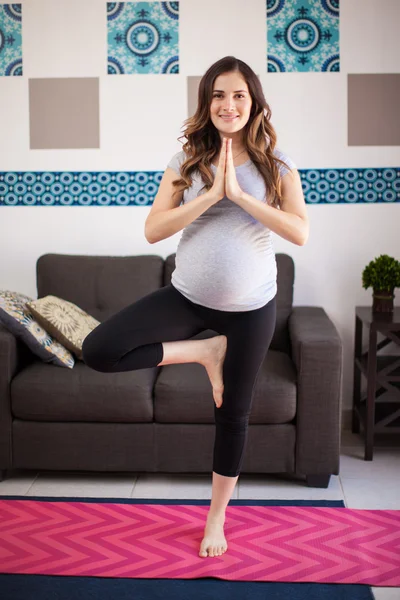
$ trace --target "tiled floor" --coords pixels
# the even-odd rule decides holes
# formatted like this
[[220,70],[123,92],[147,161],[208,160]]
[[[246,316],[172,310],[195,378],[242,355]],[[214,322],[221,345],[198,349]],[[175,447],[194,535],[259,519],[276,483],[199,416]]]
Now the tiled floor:
[[[391,509],[400,510],[400,438],[389,441],[385,438],[376,441],[373,461],[364,461],[363,441],[361,437],[345,430],[342,435],[340,476],[332,476],[328,489],[308,488],[301,479],[297,480],[284,475],[256,476],[241,473],[232,499],[318,499],[343,500],[346,507],[365,509]],[[175,475],[153,474],[136,476],[132,473],[123,474],[39,473],[21,471],[12,473],[11,477],[0,483],[0,495],[101,497],[122,498],[194,498],[211,499],[211,475]],[[373,588],[374,595],[377,600],[400,600],[400,588],[383,588]]]

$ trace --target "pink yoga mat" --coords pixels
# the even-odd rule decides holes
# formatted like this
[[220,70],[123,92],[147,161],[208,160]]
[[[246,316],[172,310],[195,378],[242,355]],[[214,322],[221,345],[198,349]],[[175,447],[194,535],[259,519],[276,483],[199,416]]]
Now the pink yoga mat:
[[237,581],[266,581],[365,584],[376,586],[400,586],[400,511],[297,506],[227,506],[225,532],[228,544],[228,551],[220,557],[201,558],[198,554],[209,506],[205,505],[163,504],[134,504],[107,502],[54,501],[2,499],[0,503],[0,573],[7,573],[102,577],[190,579],[208,577]]

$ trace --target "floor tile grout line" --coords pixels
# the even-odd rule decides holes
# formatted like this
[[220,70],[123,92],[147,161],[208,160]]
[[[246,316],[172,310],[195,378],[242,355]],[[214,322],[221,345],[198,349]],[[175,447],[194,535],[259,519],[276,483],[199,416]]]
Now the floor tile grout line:
[[140,475],[136,475],[134,480],[132,489],[130,494],[130,498],[133,498],[134,491],[136,487],[139,480]]
[[339,481],[340,489],[341,487],[344,503],[346,508],[348,508],[348,503],[347,498],[345,494],[341,479],[340,474],[338,477]]
[[28,489],[25,493],[24,495],[27,496],[29,495],[29,492],[33,486],[35,482],[38,478],[40,474],[40,471],[38,471],[35,476],[31,484]]

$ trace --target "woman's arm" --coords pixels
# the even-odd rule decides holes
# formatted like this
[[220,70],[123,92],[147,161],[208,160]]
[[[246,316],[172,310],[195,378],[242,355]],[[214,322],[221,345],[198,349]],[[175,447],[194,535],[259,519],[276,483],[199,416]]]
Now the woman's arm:
[[208,191],[187,203],[168,210],[158,212],[146,220],[145,234],[147,241],[151,244],[156,243],[173,235],[185,228],[207,210],[216,203],[209,190]]
[[239,199],[235,202],[265,226],[287,240],[297,245],[301,246],[305,244],[309,235],[309,223],[301,182],[300,176],[296,168],[281,178],[281,186],[282,198],[280,210],[271,206],[261,202],[252,196],[244,192]]

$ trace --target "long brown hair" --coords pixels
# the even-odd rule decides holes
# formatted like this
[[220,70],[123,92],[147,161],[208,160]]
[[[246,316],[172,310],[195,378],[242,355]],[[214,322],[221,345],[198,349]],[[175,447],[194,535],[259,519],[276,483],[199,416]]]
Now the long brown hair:
[[280,206],[281,198],[280,177],[277,162],[281,163],[289,168],[284,161],[277,158],[274,154],[277,138],[275,130],[270,122],[271,110],[264,96],[261,84],[256,74],[246,63],[232,56],[226,56],[210,66],[201,79],[198,90],[198,104],[195,114],[184,121],[186,128],[178,141],[185,137],[187,141],[182,147],[187,157],[180,167],[181,179],[172,182],[176,189],[173,196],[187,189],[192,185],[191,174],[198,170],[207,191],[212,187],[214,176],[210,165],[213,159],[221,150],[221,138],[210,117],[210,106],[212,99],[214,81],[221,74],[232,72],[240,72],[247,83],[252,100],[252,105],[248,121],[243,129],[243,140],[247,153],[265,181],[266,191],[266,196],[269,200],[269,204],[276,207]]

